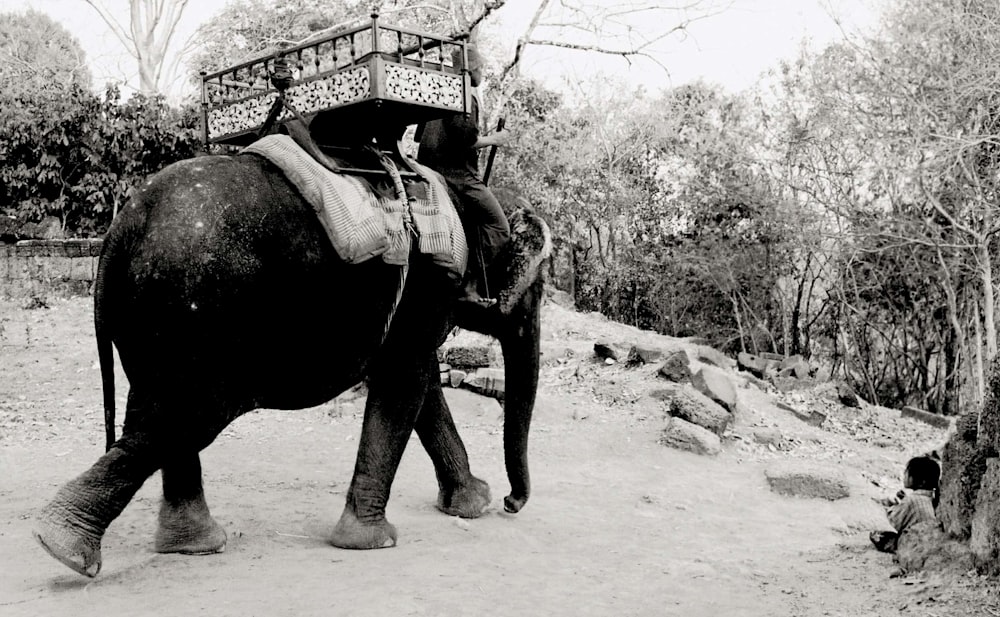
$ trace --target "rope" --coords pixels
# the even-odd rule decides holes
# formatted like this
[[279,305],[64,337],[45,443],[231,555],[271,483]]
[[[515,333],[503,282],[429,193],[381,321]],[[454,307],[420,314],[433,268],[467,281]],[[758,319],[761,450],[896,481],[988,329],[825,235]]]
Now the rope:
[[[413,223],[410,198],[406,194],[405,187],[397,167],[391,158],[375,148],[371,148],[378,158],[381,164],[392,180],[396,197],[404,204],[403,215],[403,225],[415,243],[417,231]],[[380,344],[385,342],[397,309],[401,301],[407,279],[409,267],[409,257],[406,263],[400,267],[399,278],[395,299],[390,310]]]

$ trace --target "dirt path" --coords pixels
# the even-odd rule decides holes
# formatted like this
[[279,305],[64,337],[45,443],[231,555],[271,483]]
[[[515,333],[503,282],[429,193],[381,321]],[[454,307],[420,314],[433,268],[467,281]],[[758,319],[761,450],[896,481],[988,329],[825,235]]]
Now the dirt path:
[[[810,428],[773,406],[771,396],[753,388],[739,389],[741,413],[724,453],[711,459],[668,449],[655,443],[664,421],[655,401],[641,394],[651,377],[591,363],[585,352],[597,335],[653,336],[553,307],[547,310],[547,358],[532,437],[533,498],[517,516],[503,515],[499,500],[506,492],[498,410],[472,394],[450,390],[449,399],[476,473],[494,488],[494,505],[485,517],[472,521],[452,520],[433,509],[436,487],[431,464],[414,437],[395,483],[388,514],[401,533],[398,548],[354,553],[333,548],[324,541],[340,513],[353,464],[360,423],[360,403],[339,401],[301,412],[261,411],[239,419],[203,455],[206,493],[214,515],[231,535],[225,554],[205,557],[164,556],[150,550],[160,483],[154,476],[109,530],[103,543],[104,569],[96,579],[80,578],[44,554],[30,538],[31,518],[61,484],[90,465],[102,452],[99,381],[88,300],[51,301],[48,309],[27,310],[6,302],[0,309],[0,615],[305,615],[626,615],[731,616],[1000,615],[995,585],[975,576],[947,579],[925,574],[890,580],[891,559],[867,548],[867,531],[882,520],[871,478],[893,477],[909,452],[936,436],[932,429],[892,424],[877,414],[864,420],[898,440],[890,448],[857,441],[846,433]],[[782,497],[768,490],[763,471],[777,462],[837,467],[851,483],[852,497],[835,502]],[[788,452],[767,450],[745,438],[753,427],[777,427],[793,446]],[[573,363],[551,359],[573,353]]]

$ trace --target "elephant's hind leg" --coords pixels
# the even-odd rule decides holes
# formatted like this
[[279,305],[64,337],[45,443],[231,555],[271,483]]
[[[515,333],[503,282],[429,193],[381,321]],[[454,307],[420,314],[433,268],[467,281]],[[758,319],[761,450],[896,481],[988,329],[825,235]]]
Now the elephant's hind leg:
[[163,464],[162,479],[164,497],[160,508],[154,546],[156,551],[162,553],[176,553],[200,555],[224,552],[227,539],[226,533],[210,514],[205,498],[202,484],[200,458],[197,452],[178,453]]
[[490,504],[491,496],[488,484],[472,475],[466,450],[456,428],[439,384],[431,384],[416,422],[415,429],[434,465],[439,487],[437,508],[448,515],[466,518],[476,518],[482,515]]
[[101,540],[109,524],[118,516],[147,478],[159,466],[155,457],[145,444],[124,436],[88,470],[63,486],[52,500],[39,514],[33,534],[36,539],[49,554],[78,573],[90,577],[96,576],[102,565]]

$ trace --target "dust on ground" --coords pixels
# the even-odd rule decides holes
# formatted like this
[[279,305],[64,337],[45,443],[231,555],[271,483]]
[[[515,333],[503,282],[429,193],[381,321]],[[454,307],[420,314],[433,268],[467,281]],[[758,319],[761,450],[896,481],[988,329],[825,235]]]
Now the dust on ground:
[[[342,509],[356,451],[363,401],[348,397],[298,412],[258,411],[236,421],[202,455],[206,495],[216,519],[229,531],[225,553],[200,557],[154,554],[151,546],[160,490],[158,477],[151,478],[108,531],[103,542],[104,568],[95,580],[81,577],[50,558],[31,539],[32,518],[63,483],[90,466],[103,451],[100,379],[89,299],[47,300],[47,308],[0,301],[0,615],[263,615],[590,615],[765,616],[1000,615],[996,583],[980,576],[925,573],[890,579],[892,559],[869,548],[867,531],[887,525],[875,498],[895,491],[904,460],[941,442],[944,433],[872,405],[856,411],[832,404],[821,390],[785,395],[760,390],[737,375],[739,411],[719,457],[703,457],[657,445],[664,422],[663,404],[647,395],[660,386],[655,367],[606,366],[592,358],[592,344],[599,338],[698,351],[693,344],[641,331],[550,303],[543,312],[543,368],[531,439],[532,498],[521,514],[505,515],[500,501],[506,492],[499,407],[466,391],[447,390],[453,414],[467,446],[474,473],[491,484],[494,503],[482,518],[464,522],[435,510],[436,484],[431,464],[414,436],[394,484],[387,517],[400,529],[399,545],[393,549],[357,552],[334,549],[326,540]],[[835,469],[850,483],[851,497],[834,502],[779,496],[768,489],[764,471],[775,464]],[[825,429],[812,427],[774,404],[780,399],[829,414]],[[757,444],[752,434],[763,427],[781,432],[777,446]],[[127,383],[118,367],[119,410],[123,410]]]

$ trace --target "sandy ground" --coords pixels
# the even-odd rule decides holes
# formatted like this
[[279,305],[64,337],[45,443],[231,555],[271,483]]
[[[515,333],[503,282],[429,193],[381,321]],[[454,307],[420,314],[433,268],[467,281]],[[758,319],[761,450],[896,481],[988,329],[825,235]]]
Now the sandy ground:
[[[719,457],[702,457],[657,445],[664,422],[662,404],[647,395],[657,384],[654,368],[605,367],[588,353],[598,336],[675,348],[683,343],[549,305],[545,313],[545,361],[531,444],[533,496],[520,515],[504,515],[500,500],[506,492],[498,408],[494,401],[463,391],[448,391],[452,410],[468,448],[474,472],[492,485],[494,504],[483,518],[471,521],[450,518],[434,510],[436,486],[430,461],[414,436],[395,481],[387,516],[401,532],[397,548],[362,552],[337,550],[325,540],[341,511],[354,460],[363,401],[342,399],[300,412],[259,411],[237,420],[202,456],[208,505],[230,536],[225,554],[199,557],[154,554],[151,545],[161,483],[153,476],[104,537],[104,568],[95,580],[78,576],[46,555],[31,539],[32,518],[63,482],[90,466],[103,451],[100,391],[89,299],[49,300],[47,308],[26,309],[21,303],[0,303],[0,615],[216,615],[596,615],[763,616],[1000,615],[996,583],[972,574],[957,577],[925,572],[891,579],[892,560],[868,547],[867,531],[886,524],[874,497],[889,493],[905,458],[942,438],[942,433],[876,407],[833,417],[826,430],[808,426],[774,404],[775,396],[737,378],[740,411]],[[834,502],[779,496],[769,490],[763,471],[776,464],[834,469],[851,484],[851,497]],[[753,442],[752,429],[764,426],[780,430],[788,447],[772,450]]]

